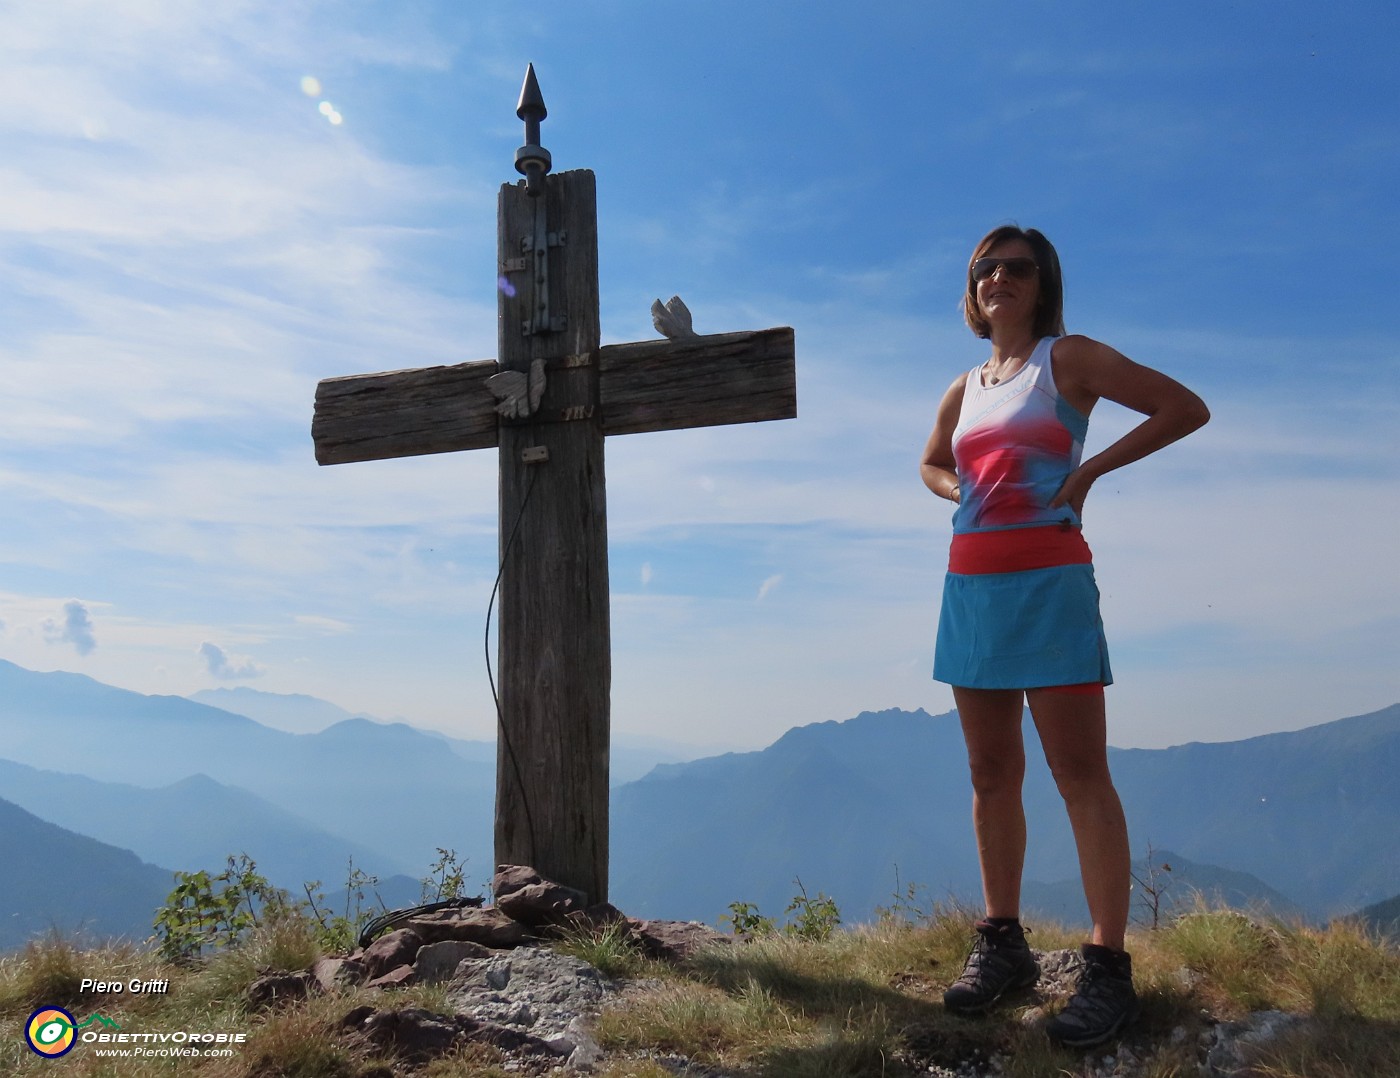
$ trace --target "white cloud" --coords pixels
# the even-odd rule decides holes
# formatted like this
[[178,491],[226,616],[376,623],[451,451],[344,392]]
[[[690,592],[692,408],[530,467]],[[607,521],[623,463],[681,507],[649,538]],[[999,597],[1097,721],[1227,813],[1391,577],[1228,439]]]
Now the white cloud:
[[62,619],[46,619],[43,626],[45,640],[52,644],[69,644],[82,657],[92,653],[97,645],[94,625],[87,607],[79,600],[70,600],[63,605]]
[[209,674],[221,680],[244,680],[259,677],[264,673],[263,669],[251,659],[243,656],[230,656],[220,647],[206,640],[199,648],[199,653],[204,660]]

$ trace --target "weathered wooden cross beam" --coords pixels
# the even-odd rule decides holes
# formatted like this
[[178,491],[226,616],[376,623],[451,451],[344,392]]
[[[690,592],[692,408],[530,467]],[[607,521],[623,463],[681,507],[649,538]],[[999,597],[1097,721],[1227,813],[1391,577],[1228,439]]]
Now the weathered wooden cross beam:
[[325,465],[498,446],[501,596],[498,634],[501,726],[498,750],[495,853],[497,864],[525,864],[602,902],[607,898],[610,665],[609,595],[603,446],[605,436],[795,417],[796,413],[794,334],[782,328],[600,346],[595,181],[590,170],[549,175],[549,154],[539,146],[538,125],[546,113],[530,68],[517,112],[526,122],[526,145],[517,150],[516,165],[527,179],[502,186],[498,200],[499,359],[328,379],[318,385],[312,431],[317,461]]

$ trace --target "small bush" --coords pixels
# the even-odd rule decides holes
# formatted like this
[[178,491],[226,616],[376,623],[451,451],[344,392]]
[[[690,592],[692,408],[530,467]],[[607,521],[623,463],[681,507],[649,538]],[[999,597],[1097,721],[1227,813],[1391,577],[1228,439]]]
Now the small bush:
[[199,958],[208,950],[235,946],[248,931],[259,925],[264,917],[286,911],[291,905],[288,893],[271,886],[266,878],[257,873],[255,863],[245,854],[228,857],[226,870],[215,876],[204,870],[192,873],[175,872],[176,886],[156,916],[154,924],[162,956],[173,962],[188,961]]
[[[343,911],[337,915],[330,911],[319,880],[305,883],[302,888],[308,899],[303,908],[306,916],[315,923],[317,940],[323,951],[333,953],[348,952],[356,946],[361,929],[376,916],[374,910],[366,905],[366,889],[373,890],[379,882],[377,877],[366,873],[355,865],[352,857],[347,864],[347,877],[345,883],[345,899]],[[381,912],[384,908],[383,900],[378,900]]]
[[809,941],[828,940],[841,922],[840,910],[835,901],[822,892],[815,898],[809,897],[799,877],[795,882],[800,892],[793,898],[785,911],[786,920],[781,926],[772,918],[762,914],[754,903],[738,902],[729,904],[730,914],[721,918],[722,922],[730,924],[735,935],[751,938],[759,938],[780,933]]

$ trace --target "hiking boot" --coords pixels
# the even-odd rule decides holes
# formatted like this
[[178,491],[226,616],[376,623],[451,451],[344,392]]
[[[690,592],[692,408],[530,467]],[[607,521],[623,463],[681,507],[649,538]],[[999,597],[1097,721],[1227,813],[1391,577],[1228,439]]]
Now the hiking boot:
[[944,1005],[948,1011],[959,1014],[975,1014],[986,1010],[1008,993],[1034,985],[1039,977],[1039,966],[1026,941],[1024,931],[1019,924],[996,925],[983,920],[975,926],[977,935],[962,974],[944,993]]
[[1066,1047],[1090,1047],[1108,1040],[1117,1034],[1137,1016],[1138,1003],[1132,980],[1131,959],[1127,953],[1085,944],[1081,949],[1084,965],[1075,992],[1062,1012],[1047,1024],[1046,1033],[1053,1040]]

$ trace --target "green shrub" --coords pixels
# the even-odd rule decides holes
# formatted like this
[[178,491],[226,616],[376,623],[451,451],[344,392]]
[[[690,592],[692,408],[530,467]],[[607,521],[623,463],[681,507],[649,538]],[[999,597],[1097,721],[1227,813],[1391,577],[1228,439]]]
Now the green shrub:
[[763,915],[755,904],[746,902],[734,902],[729,905],[730,914],[721,918],[722,922],[730,924],[735,935],[751,938],[758,938],[779,933],[800,939],[818,941],[828,940],[841,922],[840,910],[835,901],[823,893],[811,899],[799,877],[795,882],[800,890],[785,910],[786,919],[780,927],[773,918]]

